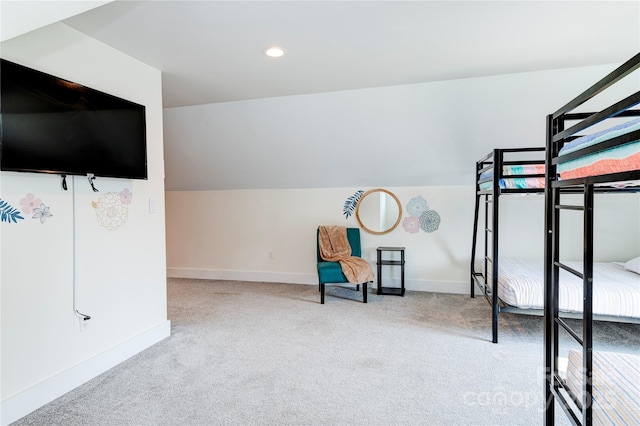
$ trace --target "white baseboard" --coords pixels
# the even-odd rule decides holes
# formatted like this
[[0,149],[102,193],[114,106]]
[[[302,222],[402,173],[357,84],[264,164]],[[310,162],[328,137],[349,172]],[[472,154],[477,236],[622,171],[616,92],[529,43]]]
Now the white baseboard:
[[212,269],[184,268],[179,268],[171,267],[167,269],[167,276],[175,278],[184,278],[222,280],[281,283],[302,284],[318,284],[318,280],[317,275],[313,274],[295,273],[281,273],[261,271],[216,270]]
[[470,294],[470,285],[468,282],[446,281],[409,280],[406,280],[405,287],[407,290],[439,293],[460,294]]
[[[167,269],[167,276],[174,278],[208,279],[215,280],[243,281],[260,282],[303,284],[318,285],[318,280],[317,275],[313,274],[293,273],[280,273],[261,271],[242,271],[171,267]],[[405,289],[412,291],[417,291],[460,294],[469,294],[470,286],[469,282],[445,281],[411,280],[405,279]],[[393,280],[388,286],[399,286],[399,280]]]
[[36,385],[0,402],[0,425],[5,426],[19,419],[101,374],[131,357],[139,353],[158,342],[170,336],[170,322],[168,320],[122,343]]

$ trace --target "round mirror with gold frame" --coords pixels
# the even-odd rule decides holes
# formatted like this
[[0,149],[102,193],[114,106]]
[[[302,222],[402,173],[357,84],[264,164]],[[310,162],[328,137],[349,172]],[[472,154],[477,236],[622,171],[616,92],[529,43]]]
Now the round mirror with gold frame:
[[402,214],[402,208],[399,200],[394,194],[387,190],[380,188],[367,191],[363,194],[356,205],[355,214],[356,219],[362,229],[367,232],[373,234],[380,235],[388,233],[395,229],[400,222]]

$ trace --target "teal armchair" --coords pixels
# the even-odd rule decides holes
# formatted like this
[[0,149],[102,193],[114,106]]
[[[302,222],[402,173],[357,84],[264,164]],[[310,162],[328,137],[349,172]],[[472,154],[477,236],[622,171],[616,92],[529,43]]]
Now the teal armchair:
[[[319,241],[319,229],[317,232],[317,242],[316,246],[317,256],[317,267],[319,282],[319,290],[321,294],[321,304],[324,304],[325,296],[325,284],[353,284],[348,282],[348,280],[343,273],[339,262],[328,262],[323,260],[320,254]],[[361,257],[361,249],[360,232],[359,228],[346,228],[347,238],[351,247],[351,255]],[[367,303],[367,282],[362,283],[363,289],[363,303]],[[360,284],[356,284],[356,291],[360,290]]]

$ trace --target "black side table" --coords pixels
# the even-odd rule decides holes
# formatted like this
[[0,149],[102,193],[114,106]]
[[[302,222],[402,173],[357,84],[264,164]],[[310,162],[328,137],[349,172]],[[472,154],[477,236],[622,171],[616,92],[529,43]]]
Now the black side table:
[[[404,273],[404,266],[405,262],[404,253],[405,247],[377,247],[377,295],[393,295],[404,296],[405,292]],[[382,266],[387,265],[400,266],[401,272],[401,287],[382,287]],[[400,252],[401,260],[390,260],[382,259],[382,252]]]

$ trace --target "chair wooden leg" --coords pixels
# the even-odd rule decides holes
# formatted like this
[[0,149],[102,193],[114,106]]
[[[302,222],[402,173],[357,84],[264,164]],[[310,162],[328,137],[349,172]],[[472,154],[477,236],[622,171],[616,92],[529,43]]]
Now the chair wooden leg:
[[321,300],[321,304],[324,304],[325,294],[325,285],[326,284],[322,283],[320,285]]
[[359,291],[360,289],[360,284],[357,284],[356,287],[356,291]]
[[363,283],[363,302],[366,303],[367,303],[367,282]]

